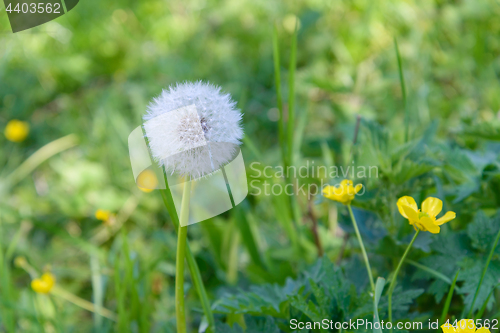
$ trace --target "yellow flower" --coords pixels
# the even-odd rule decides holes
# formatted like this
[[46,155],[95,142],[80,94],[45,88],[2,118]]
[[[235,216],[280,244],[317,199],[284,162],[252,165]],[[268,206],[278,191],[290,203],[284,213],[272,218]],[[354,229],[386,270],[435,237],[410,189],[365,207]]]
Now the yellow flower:
[[46,273],[45,273],[39,278],[32,280],[31,285],[32,288],[35,292],[45,294],[49,293],[52,289],[55,283],[55,276],[48,272]]
[[152,191],[156,188],[158,184],[158,180],[155,174],[152,170],[148,169],[147,169],[140,174],[137,179],[137,184],[140,190],[144,192],[148,193]]
[[104,222],[106,222],[110,219],[111,215],[110,211],[101,209],[98,209],[95,213],[95,218]]
[[422,202],[422,210],[419,209],[414,199],[409,196],[402,196],[397,202],[398,209],[402,216],[408,219],[410,224],[416,229],[416,227],[423,231],[428,231],[435,234],[440,233],[440,228],[439,226],[454,219],[456,217],[456,213],[451,211],[447,212],[440,218],[436,220],[436,216],[442,211],[442,202],[439,198],[429,197]]
[[5,136],[9,141],[16,142],[21,142],[25,140],[29,132],[29,124],[26,122],[14,119],[14,120],[9,121],[6,126],[4,132]]
[[339,202],[343,204],[349,204],[354,198],[357,193],[362,189],[362,185],[358,184],[354,188],[352,180],[343,180],[339,186],[326,186],[322,191],[324,196],[329,199],[335,201]]
[[451,324],[449,323],[445,324],[441,326],[443,333],[490,333],[489,329],[484,327],[482,327],[476,330],[476,327],[473,319],[462,319],[457,323],[456,328]]

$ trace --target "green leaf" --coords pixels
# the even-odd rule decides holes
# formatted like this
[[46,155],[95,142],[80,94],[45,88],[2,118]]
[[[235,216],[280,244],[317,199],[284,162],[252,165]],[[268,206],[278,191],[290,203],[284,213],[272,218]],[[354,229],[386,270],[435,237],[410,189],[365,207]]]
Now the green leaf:
[[472,223],[467,226],[467,234],[471,240],[471,245],[480,251],[485,252],[489,250],[491,246],[492,239],[492,235],[494,235],[499,231],[500,225],[498,218],[493,218],[491,219],[486,216],[484,212],[480,210],[476,214]]

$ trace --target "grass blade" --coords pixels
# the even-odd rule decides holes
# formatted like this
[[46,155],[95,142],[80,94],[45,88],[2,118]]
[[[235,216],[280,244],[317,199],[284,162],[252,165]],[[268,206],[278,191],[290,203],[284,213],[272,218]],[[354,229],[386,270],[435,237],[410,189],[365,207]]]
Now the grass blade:
[[403,71],[402,66],[402,62],[399,51],[398,44],[396,38],[394,38],[394,45],[396,53],[398,64],[399,75],[402,94],[405,113],[405,142],[408,142],[409,138],[409,113],[407,104],[407,100],[406,89]]
[[460,270],[458,270],[451,284],[445,303],[439,323],[442,325],[444,324],[446,319],[451,302],[455,287],[457,279],[459,275]]
[[467,318],[472,318],[472,314],[474,309],[475,302],[476,300],[481,286],[485,275],[488,268],[489,264],[490,263],[496,247],[500,238],[500,229],[497,234],[496,238],[492,247],[485,266],[484,268],[479,282],[471,305]]
[[448,277],[441,273],[437,271],[419,263],[412,260],[407,259],[406,261],[413,266],[414,266],[427,272],[436,277],[440,279],[448,284],[452,284],[452,282]]
[[282,162],[285,170],[287,166],[286,148],[285,143],[284,122],[283,107],[281,85],[280,69],[279,48],[279,40],[278,35],[277,24],[274,24],[273,33],[273,52],[274,68],[275,82],[277,101],[277,106],[279,111],[278,130],[278,135],[279,143],[281,150],[282,158]]
[[297,46],[298,24],[298,19],[297,19],[294,32],[292,38],[290,59],[289,70],[289,85],[288,108],[287,135],[288,135],[287,149],[288,153],[288,161],[289,165],[294,165],[294,148],[295,124],[295,76],[296,66]]
[[487,298],[483,304],[481,308],[475,317],[479,319],[481,319],[486,309],[488,303],[495,290],[498,285],[497,285],[493,288],[492,289]]

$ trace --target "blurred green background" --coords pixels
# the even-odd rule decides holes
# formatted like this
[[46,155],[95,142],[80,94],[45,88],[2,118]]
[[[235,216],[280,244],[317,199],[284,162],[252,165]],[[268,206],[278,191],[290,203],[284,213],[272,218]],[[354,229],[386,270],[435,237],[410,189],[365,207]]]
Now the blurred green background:
[[[13,118],[28,122],[31,130],[23,142],[12,142],[0,135],[0,210],[2,262],[3,267],[0,312],[0,331],[41,332],[175,331],[174,283],[176,235],[158,191],[143,194],[135,185],[128,156],[127,137],[140,123],[148,102],[166,87],[179,81],[208,80],[232,94],[242,112],[246,139],[242,147],[247,169],[252,161],[275,166],[280,164],[273,59],[273,25],[278,31],[284,101],[288,100],[289,59],[295,22],[299,19],[297,67],[294,79],[297,123],[297,165],[309,160],[347,164],[357,116],[361,115],[367,131],[382,125],[389,147],[403,142],[405,109],[403,104],[394,41],[397,37],[406,82],[412,139],[426,138],[432,125],[432,142],[418,148],[415,165],[432,165],[406,178],[393,179],[382,172],[381,179],[367,180],[368,190],[385,187],[390,192],[373,192],[359,206],[377,213],[383,222],[388,215],[403,227],[387,226],[390,239],[406,239],[397,245],[403,249],[411,230],[392,206],[398,196],[419,191],[416,199],[439,191],[447,209],[466,210],[453,229],[464,231],[479,209],[489,217],[494,214],[500,201],[496,198],[497,146],[489,144],[499,139],[498,113],[500,109],[500,2],[491,0],[349,1],[186,0],[158,1],[82,1],[68,14],[36,28],[12,34],[3,4],[0,10],[0,130]],[[189,237],[212,302],[251,284],[280,283],[296,277],[319,257],[308,224],[308,202],[299,203],[305,221],[295,221],[304,237],[301,254],[293,252],[278,216],[282,206],[278,198],[250,196],[243,204],[250,226],[270,270],[266,276],[247,255],[244,235],[237,237],[233,212],[190,227]],[[13,260],[21,255],[36,271],[51,270],[62,289],[128,318],[124,327],[56,297],[35,294],[30,287],[30,274]],[[335,262],[345,249],[344,232],[336,226],[337,207],[318,200],[316,213],[325,255]],[[188,316],[193,333],[204,322],[195,291],[187,278]],[[371,140],[369,134],[360,142],[359,164],[379,165]],[[421,303],[412,303],[411,311],[441,313],[441,298],[426,295]],[[31,160],[19,170],[23,162],[41,147],[63,137],[38,162]],[[362,267],[355,242],[347,246],[347,267]],[[466,175],[446,174],[445,162],[463,157],[472,160],[456,167]],[[388,275],[395,259],[384,260],[381,250],[376,263],[386,262],[377,272]],[[216,318],[227,323],[242,322],[241,315],[228,315],[222,311]],[[94,216],[99,209],[111,212],[111,217],[103,222]],[[372,243],[373,248],[397,246],[393,243]],[[462,310],[461,299],[453,299],[457,313]],[[356,284],[359,291],[366,286],[367,279]],[[476,151],[477,159],[462,150]],[[422,311],[422,303],[435,310]],[[423,250],[415,260],[431,252]]]

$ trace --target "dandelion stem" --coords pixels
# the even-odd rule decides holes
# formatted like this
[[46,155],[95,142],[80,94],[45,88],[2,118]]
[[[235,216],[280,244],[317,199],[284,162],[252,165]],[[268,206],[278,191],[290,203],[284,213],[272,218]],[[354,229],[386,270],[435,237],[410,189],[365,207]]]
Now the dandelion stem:
[[187,225],[189,214],[189,206],[191,186],[191,182],[187,181],[184,184],[184,189],[182,199],[180,217],[180,222],[178,236],[176,262],[176,267],[175,300],[176,310],[177,332],[180,333],[187,333],[186,324],[184,300],[184,262],[186,251]]
[[[208,322],[209,327],[206,332],[213,332],[215,326],[215,322],[206,290],[202,280],[200,271],[195,259],[190,249],[189,244],[186,239],[186,259],[193,283],[198,294],[204,312]],[[165,169],[163,167],[163,173],[165,185],[166,188],[159,190],[165,205],[173,223],[176,232],[179,232],[179,219],[171,193]],[[149,148],[149,142],[145,133],[144,129],[142,127],[146,143]]]
[[347,206],[349,211],[358,240],[358,241],[360,245],[368,274],[371,287],[373,294],[375,291],[375,287],[372,274],[370,265],[366,252],[357,224],[356,220],[352,211],[351,205],[349,203]]
[[[396,284],[397,278],[397,276],[402,265],[420,231],[421,230],[417,228],[417,230],[412,240],[408,246],[401,259],[392,277],[388,292],[388,306],[389,318],[389,322],[392,322],[392,294],[394,290]],[[391,331],[392,333],[392,329],[391,327]]]
[[481,277],[474,296],[469,312],[467,318],[472,318],[474,307],[478,294],[484,278],[490,262],[494,253],[496,247],[499,241],[500,237],[500,229],[496,237],[495,241],[492,247],[485,266],[482,273]]

